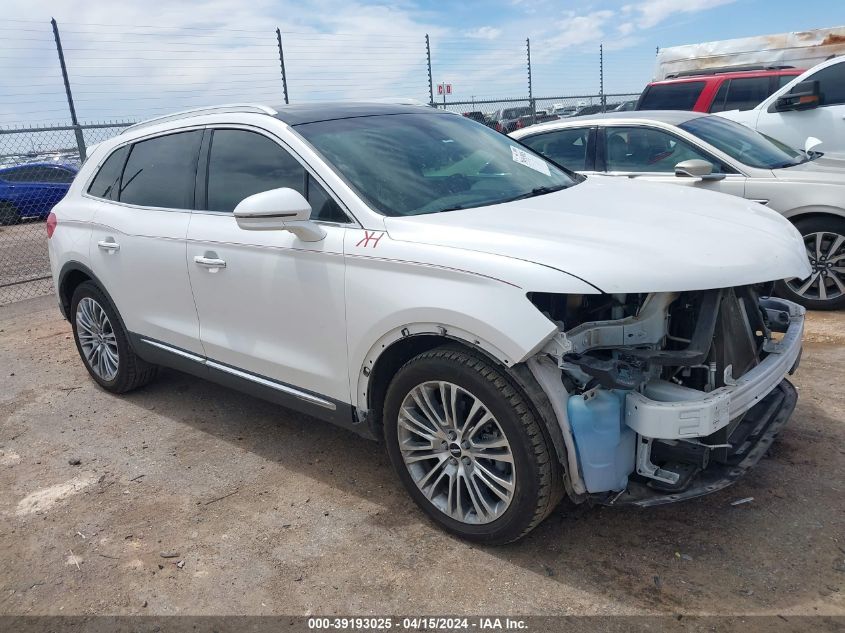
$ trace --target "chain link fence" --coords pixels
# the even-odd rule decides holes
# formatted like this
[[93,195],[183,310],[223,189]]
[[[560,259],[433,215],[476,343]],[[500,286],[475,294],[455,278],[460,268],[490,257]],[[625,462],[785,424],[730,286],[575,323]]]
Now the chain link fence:
[[633,110],[640,93],[625,93],[623,94],[601,94],[549,97],[472,100],[435,103],[436,107],[461,114],[487,125],[492,128],[504,133],[539,123],[579,116],[583,116],[605,112]]
[[53,206],[63,198],[80,166],[80,151],[76,131],[81,131],[85,146],[90,147],[117,134],[131,121],[89,125],[16,128],[0,129],[0,305],[47,294],[53,292],[49,266],[45,222]]

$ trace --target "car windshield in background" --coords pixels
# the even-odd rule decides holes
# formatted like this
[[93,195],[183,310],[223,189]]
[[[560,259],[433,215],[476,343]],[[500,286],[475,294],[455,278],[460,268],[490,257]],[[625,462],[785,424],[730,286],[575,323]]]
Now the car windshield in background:
[[793,166],[807,160],[804,156],[780,143],[776,143],[754,130],[743,125],[717,116],[703,116],[688,121],[679,125],[680,128],[694,135],[739,161],[751,167],[767,169],[776,169]]
[[547,193],[570,186],[581,178],[556,166],[509,138],[463,117],[441,114],[415,113],[338,119],[298,125],[294,128],[335,168],[371,207],[387,216],[408,216],[496,204]]
[[647,87],[636,108],[638,110],[692,110],[696,103],[705,85],[705,81],[686,81],[674,83],[657,84]]

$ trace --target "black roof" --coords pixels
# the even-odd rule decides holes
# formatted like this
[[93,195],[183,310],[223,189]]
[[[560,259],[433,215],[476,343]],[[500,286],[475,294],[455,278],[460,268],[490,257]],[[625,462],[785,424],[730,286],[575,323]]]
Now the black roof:
[[384,103],[360,102],[315,102],[292,105],[274,106],[277,111],[276,117],[291,126],[321,121],[359,117],[402,114],[450,114],[432,107],[416,105],[401,105]]

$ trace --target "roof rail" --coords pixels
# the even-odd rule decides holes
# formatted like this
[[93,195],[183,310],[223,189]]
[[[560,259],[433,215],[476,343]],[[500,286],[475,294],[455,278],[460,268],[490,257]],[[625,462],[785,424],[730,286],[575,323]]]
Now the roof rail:
[[251,113],[273,115],[277,114],[276,110],[268,106],[258,104],[244,103],[237,104],[225,104],[217,106],[200,107],[185,110],[149,119],[130,126],[124,129],[121,134],[131,130],[136,130],[141,128],[174,120],[206,114],[233,113]]
[[667,74],[665,79],[683,78],[697,76],[707,76],[727,73],[757,71],[786,70],[790,70],[796,67],[788,65],[745,65],[743,66],[734,66],[718,67],[683,71]]

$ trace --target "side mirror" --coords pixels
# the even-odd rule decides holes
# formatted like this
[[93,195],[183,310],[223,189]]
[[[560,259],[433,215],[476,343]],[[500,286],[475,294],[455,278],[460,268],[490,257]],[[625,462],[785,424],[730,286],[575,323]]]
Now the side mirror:
[[804,149],[805,153],[809,154],[814,151],[816,147],[820,146],[823,142],[819,139],[811,136],[806,139]]
[[699,159],[691,159],[676,164],[675,169],[675,177],[686,177],[697,178],[703,180],[719,180],[724,178],[725,174],[713,174],[713,165],[707,161]]
[[322,240],[326,234],[322,228],[310,220],[312,209],[307,200],[298,192],[290,188],[277,188],[252,195],[241,201],[234,210],[234,215],[239,227],[245,230],[288,230],[304,241],[312,242]]
[[774,106],[774,110],[779,112],[804,110],[816,108],[820,105],[820,96],[819,82],[814,80],[808,80],[798,84],[787,93],[776,100]]

